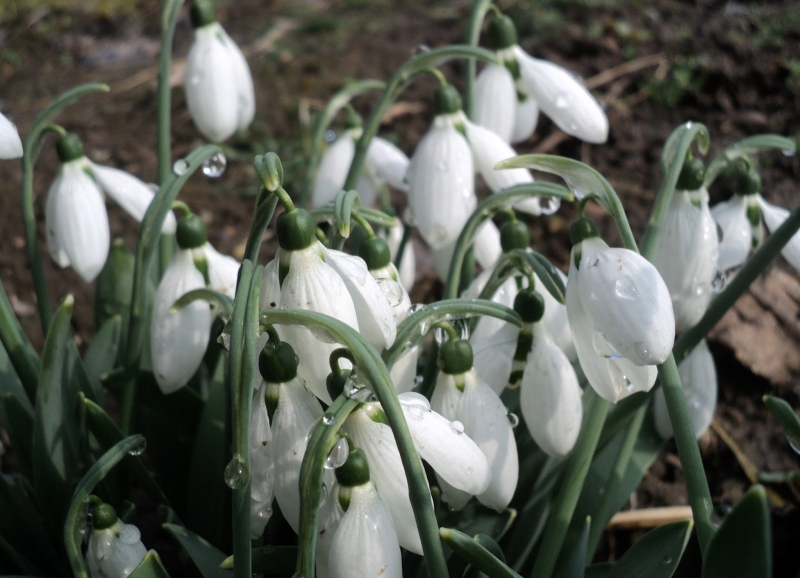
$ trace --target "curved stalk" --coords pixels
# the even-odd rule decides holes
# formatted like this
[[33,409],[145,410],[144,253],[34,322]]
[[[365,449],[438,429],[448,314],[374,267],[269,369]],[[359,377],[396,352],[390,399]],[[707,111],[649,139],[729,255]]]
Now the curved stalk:
[[262,186],[257,199],[250,231],[247,240],[244,256],[244,258],[257,263],[263,237],[275,212],[279,200],[278,196],[273,194]]

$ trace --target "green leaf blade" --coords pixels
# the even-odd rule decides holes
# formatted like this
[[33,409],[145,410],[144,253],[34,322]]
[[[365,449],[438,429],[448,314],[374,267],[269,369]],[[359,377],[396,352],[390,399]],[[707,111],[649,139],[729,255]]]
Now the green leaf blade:
[[607,578],[671,578],[682,556],[689,539],[693,525],[690,520],[686,520],[663,525],[653,529],[631,547],[613,567]]

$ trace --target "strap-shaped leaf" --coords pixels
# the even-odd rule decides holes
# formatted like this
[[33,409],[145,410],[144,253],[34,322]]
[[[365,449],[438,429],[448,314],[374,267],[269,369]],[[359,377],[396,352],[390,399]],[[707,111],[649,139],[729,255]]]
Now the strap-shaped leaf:
[[757,485],[748,490],[724,521],[712,538],[705,553],[703,565],[703,578],[763,578],[772,576],[772,554],[770,518],[766,492],[763,486]]
[[198,569],[203,578],[230,578],[231,573],[220,567],[225,558],[225,554],[220,551],[203,538],[180,525],[165,523],[162,527],[175,538]]
[[662,525],[650,531],[630,548],[615,565],[607,578],[670,578],[675,571],[690,537],[693,523],[689,520]]
[[584,578],[586,565],[587,552],[591,523],[591,518],[587,516],[580,534],[573,540],[567,539],[563,548],[561,556],[557,566],[556,574],[562,578]]
[[361,205],[361,201],[357,191],[353,190],[347,191],[342,190],[338,193],[334,202],[334,225],[336,229],[342,237],[347,238],[350,236],[351,222],[351,216],[353,211],[358,209]]
[[34,429],[34,416],[32,411],[21,403],[19,398],[10,393],[0,395],[0,420],[5,428],[14,449],[14,454],[24,472],[31,474],[32,468],[31,462],[33,433]]
[[457,527],[468,535],[485,534],[497,541],[502,539],[517,518],[517,511],[511,508],[498,512],[475,501],[471,501],[462,509],[455,511],[449,511],[442,521],[442,525]]
[[797,150],[797,143],[792,139],[783,136],[772,134],[762,134],[746,138],[720,151],[712,160],[705,171],[704,186],[709,187],[720,174],[738,159],[767,150],[780,150],[788,154],[794,154]]
[[800,416],[798,416],[787,402],[780,398],[768,395],[763,398],[764,403],[770,411],[780,422],[790,439],[800,448]]
[[93,388],[95,397],[98,401],[102,401],[105,395],[105,388],[103,388],[101,378],[112,370],[118,355],[122,324],[122,319],[118,314],[109,319],[95,336],[86,353],[84,360],[86,373]]
[[560,275],[555,267],[542,255],[533,251],[528,251],[520,249],[515,249],[512,253],[511,259],[519,268],[524,270],[528,269],[535,273],[549,293],[561,304],[565,303],[566,288]]
[[491,578],[522,578],[515,572],[493,554],[474,539],[465,534],[454,529],[446,528],[440,528],[439,533],[443,541],[454,550],[457,554]]
[[129,574],[129,578],[170,578],[170,575],[164,567],[159,556],[155,550],[150,550],[148,552],[143,560],[131,574]]

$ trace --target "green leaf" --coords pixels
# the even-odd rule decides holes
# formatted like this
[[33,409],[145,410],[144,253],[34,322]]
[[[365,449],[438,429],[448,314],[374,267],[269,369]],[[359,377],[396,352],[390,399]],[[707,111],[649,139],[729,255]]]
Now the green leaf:
[[704,186],[709,187],[718,176],[722,172],[739,159],[767,150],[776,150],[787,151],[793,155],[797,150],[797,144],[793,139],[773,134],[763,134],[746,138],[722,150],[716,155],[708,166],[705,173]]
[[[135,435],[126,438],[115,445],[96,461],[83,477],[73,493],[64,525],[64,543],[68,558],[75,578],[89,578],[81,550],[82,530],[88,514],[89,498],[97,484],[109,473],[112,468],[131,452],[140,452],[145,443],[145,438],[140,435]],[[59,313],[57,313],[51,328],[57,326]]]
[[203,578],[229,578],[231,573],[219,567],[225,559],[225,555],[203,538],[185,528],[185,527],[173,524],[163,524],[163,528],[175,538],[193,561]]
[[608,578],[613,570],[614,564],[609,562],[604,562],[590,565],[586,569],[585,578]]
[[197,430],[188,481],[186,521],[189,526],[208,539],[211,543],[221,547],[230,540],[230,507],[231,499],[230,490],[224,482],[223,472],[230,459],[230,431],[226,424],[230,414],[230,398],[225,381],[225,358],[220,356],[210,386],[209,394]]
[[197,300],[202,300],[208,302],[212,308],[212,314],[217,308],[225,319],[229,318],[232,312],[233,306],[233,300],[226,294],[207,288],[200,288],[188,292],[183,295],[173,304],[172,309],[178,310]]
[[104,327],[112,317],[118,316],[126,322],[129,317],[131,298],[131,289],[134,277],[135,259],[133,252],[128,248],[122,240],[118,239],[112,243],[107,260],[97,279],[94,300],[94,312],[95,332]]
[[591,518],[587,517],[580,534],[570,545],[566,540],[561,554],[557,569],[554,575],[555,578],[584,578],[586,565],[585,561],[587,557],[587,550],[591,525]]
[[334,227],[342,237],[346,238],[350,237],[351,219],[352,212],[361,206],[361,201],[357,191],[353,190],[347,191],[342,190],[336,195],[334,203]]
[[564,305],[566,289],[562,278],[557,269],[542,255],[533,251],[529,251],[520,249],[515,249],[512,253],[512,261],[523,271],[529,270],[535,273],[544,286],[554,299]]
[[[33,406],[26,393],[26,390],[15,370],[8,353],[2,343],[0,343],[0,397],[10,395],[16,399],[18,404],[32,417],[33,415]],[[35,391],[37,383],[33,383],[33,390]]]
[[34,417],[32,411],[27,408],[12,393],[0,396],[0,421],[5,428],[14,449],[14,454],[22,469],[30,474],[32,470],[31,458],[34,427]]
[[517,516],[516,510],[508,508],[501,512],[496,511],[483,505],[476,501],[472,501],[463,508],[456,511],[449,511],[442,521],[442,525],[457,527],[467,534],[472,536],[478,534],[488,535],[497,541],[501,540],[514,522]]
[[[292,574],[296,567],[296,562],[298,550],[295,546],[273,546],[269,545],[252,549],[252,569],[254,574],[279,575]],[[234,557],[230,556],[222,563],[222,567],[226,569],[233,569],[235,562]]]
[[475,540],[463,533],[453,529],[445,528],[440,528],[439,533],[443,541],[449,546],[460,556],[466,560],[473,566],[479,569],[492,578],[521,578],[520,576]]
[[782,472],[759,472],[758,477],[758,481],[787,501],[796,505],[800,505],[800,471],[786,471]]
[[763,486],[757,485],[750,488],[736,505],[733,510],[725,519],[710,541],[705,554],[703,565],[703,578],[763,578],[772,576],[772,554],[770,518],[766,492]]
[[786,432],[788,437],[800,448],[800,418],[789,404],[781,398],[767,395],[763,399],[764,403],[770,411],[779,421]]
[[[686,520],[662,525],[650,531],[630,548],[614,566],[607,578],[670,578],[673,574],[679,563],[689,539],[693,525],[690,520]],[[732,572],[728,577],[735,576],[743,576]]]
[[74,364],[70,362],[70,344],[72,340],[70,321],[74,303],[73,297],[68,295],[57,310],[46,339],[43,357],[43,364],[39,382],[35,412],[32,451],[32,467],[39,506],[58,528],[62,525],[75,485],[80,477],[79,465],[81,461],[79,450],[80,430],[76,415],[77,397],[80,389],[75,378]]
[[112,370],[118,355],[122,324],[121,317],[117,315],[109,319],[95,336],[86,353],[84,360],[84,366],[90,382],[93,386],[95,397],[98,401],[103,401],[105,394],[105,389],[102,384],[101,378]]
[[128,578],[170,578],[169,574],[164,567],[159,556],[155,550],[150,550],[137,568],[130,574]]
[[[14,312],[4,288],[0,282],[0,340],[7,355],[28,396],[29,401],[35,400],[41,367],[40,359],[23,330]],[[49,305],[46,307],[49,314]]]

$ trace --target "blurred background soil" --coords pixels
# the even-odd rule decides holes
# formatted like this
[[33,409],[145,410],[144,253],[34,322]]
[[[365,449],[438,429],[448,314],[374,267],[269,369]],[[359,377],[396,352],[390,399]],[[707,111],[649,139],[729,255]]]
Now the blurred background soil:
[[[800,5],[796,2],[741,3],[709,0],[695,2],[627,0],[544,0],[529,2],[499,0],[498,4],[517,20],[521,45],[532,55],[554,61],[581,75],[607,110],[611,133],[607,145],[590,146],[567,137],[542,116],[535,137],[516,148],[520,152],[545,152],[578,158],[599,170],[619,192],[636,234],[641,235],[661,177],[658,161],[664,141],[676,126],[687,121],[705,122],[711,134],[711,154],[744,137],[759,133],[800,134]],[[347,81],[368,78],[385,79],[419,47],[463,42],[471,3],[467,0],[450,1],[312,0],[219,0],[218,18],[247,54],[256,83],[258,115],[249,132],[230,143],[228,170],[218,181],[195,175],[180,194],[208,223],[211,242],[221,251],[241,256],[256,190],[252,156],[274,149],[282,157],[290,193],[303,183],[309,116]],[[5,0],[0,7],[0,110],[15,122],[23,135],[54,96],[81,82],[108,82],[111,92],[85,97],[64,111],[57,121],[83,138],[87,155],[96,162],[121,168],[151,182],[156,176],[155,83],[159,43],[160,5],[155,1],[82,0]],[[753,481],[754,472],[796,470],[800,459],[760,400],[764,394],[779,395],[798,407],[800,359],[800,285],[798,274],[780,258],[715,329],[710,340],[719,375],[719,403],[714,426],[700,442],[715,505],[732,505]],[[0,277],[24,326],[37,348],[42,346],[21,224],[19,163],[0,162]],[[433,81],[424,77],[408,89],[386,119],[380,132],[410,154],[430,122]],[[669,444],[631,500],[630,507],[687,504],[682,472],[673,442]],[[201,142],[186,109],[179,79],[192,34],[187,14],[182,15],[176,32],[173,101],[173,155],[176,160]],[[82,344],[92,338],[92,288],[70,270],[59,270],[45,257],[47,279],[54,304],[69,292],[76,296],[74,326]],[[799,159],[772,153],[759,157],[766,199],[789,208],[796,204],[800,169]],[[796,576],[796,546],[800,541],[797,510],[787,505],[773,508],[776,576]],[[567,230],[575,208],[564,206],[558,214],[534,223],[535,247],[564,268],[569,250]],[[50,139],[38,161],[34,185],[42,248],[45,252],[43,221],[44,200],[58,164]],[[111,233],[134,247],[137,224],[110,204]],[[413,296],[418,303],[434,300],[442,288],[431,271],[420,271]],[[615,531],[604,547],[611,557],[618,557],[638,534]],[[455,84],[463,86],[463,61],[446,64],[444,71]],[[711,189],[712,204],[731,195],[730,184],[722,180]],[[697,575],[697,553],[690,551],[681,571],[687,576]],[[592,211],[612,243],[616,232],[599,209]],[[357,99],[356,107],[367,117],[376,94]],[[274,253],[274,242],[265,243],[262,260]]]

